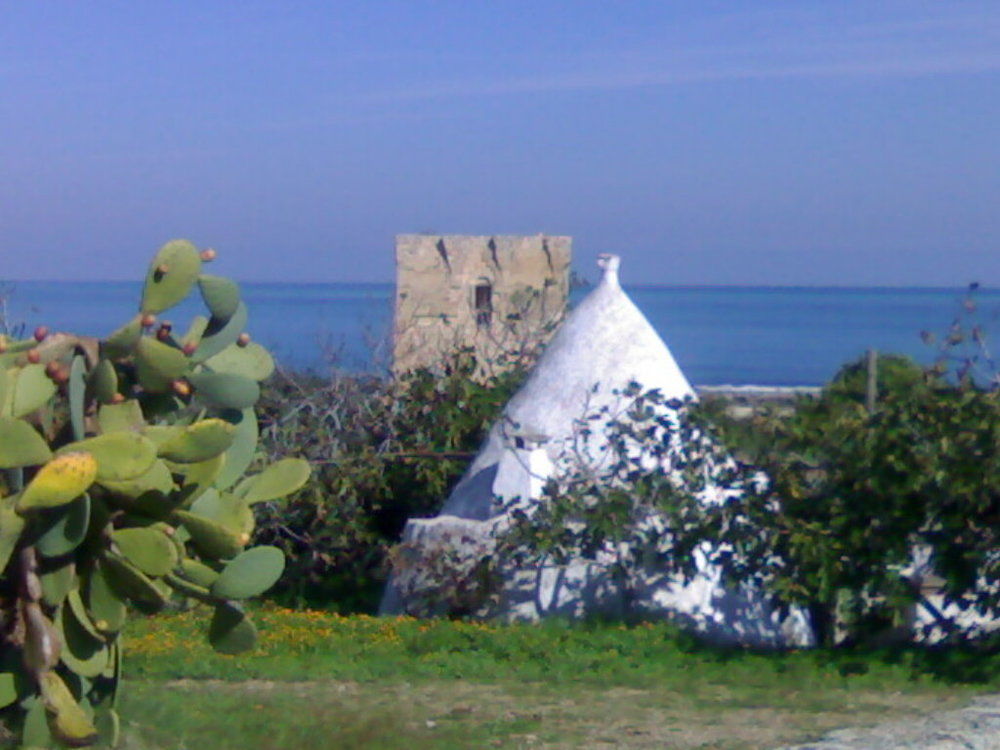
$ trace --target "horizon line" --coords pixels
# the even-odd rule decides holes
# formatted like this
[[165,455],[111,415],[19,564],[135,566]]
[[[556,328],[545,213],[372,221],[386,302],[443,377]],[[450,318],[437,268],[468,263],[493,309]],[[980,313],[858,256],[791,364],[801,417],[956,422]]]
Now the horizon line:
[[[625,289],[648,290],[656,289],[685,290],[745,290],[776,289],[799,290],[857,290],[928,291],[993,292],[1000,291],[1000,287],[980,282],[968,282],[953,285],[895,284],[783,283],[758,283],[744,284],[703,282],[693,283],[626,283],[621,284]],[[284,281],[233,278],[236,283],[263,286],[290,285],[308,287],[344,285],[382,287],[395,285],[395,280],[377,281],[298,281],[294,280]],[[143,283],[142,279],[37,279],[0,279],[0,296],[4,295],[4,285],[31,284],[133,284],[139,286]],[[586,284],[578,289],[592,288],[599,283],[586,280]]]

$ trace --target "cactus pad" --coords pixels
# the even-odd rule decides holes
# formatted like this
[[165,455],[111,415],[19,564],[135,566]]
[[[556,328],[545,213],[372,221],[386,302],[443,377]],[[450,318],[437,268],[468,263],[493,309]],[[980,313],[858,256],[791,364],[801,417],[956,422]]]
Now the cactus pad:
[[172,381],[185,374],[189,367],[189,360],[181,350],[150,337],[146,336],[140,338],[136,348],[136,371],[140,384],[148,391],[154,393],[164,392],[170,389]]
[[232,344],[204,362],[214,372],[241,375],[257,381],[263,381],[273,373],[275,365],[273,359],[268,351],[258,344],[252,342],[245,346]]
[[211,587],[211,594],[227,599],[243,599],[259,595],[270,588],[280,577],[284,569],[285,559],[281,550],[272,546],[258,546],[243,552],[227,564]]
[[79,440],[85,436],[84,414],[85,410],[85,399],[87,383],[85,362],[83,355],[77,355],[72,358],[67,386],[70,418],[74,439]]
[[160,457],[173,462],[182,463],[200,463],[211,459],[227,451],[235,439],[236,428],[225,420],[214,418],[201,420],[190,426],[178,431],[160,445],[158,453]]
[[244,332],[248,318],[247,308],[244,303],[240,302],[232,316],[226,321],[212,319],[203,334],[199,346],[191,358],[196,362],[202,362],[217,354],[230,345],[236,342],[240,334]]
[[197,560],[189,558],[184,558],[180,563],[179,567],[181,573],[185,579],[208,590],[219,577],[219,573],[213,569]]
[[15,504],[17,496],[5,498],[0,498],[0,569],[5,568],[19,540],[25,525],[25,520],[15,511]]
[[135,500],[149,493],[155,492],[165,495],[171,492],[175,486],[170,471],[162,461],[155,460],[146,472],[134,478],[118,481],[102,480],[101,485],[111,491],[114,495]]
[[48,402],[56,392],[56,386],[48,376],[43,365],[39,364],[29,364],[19,370],[10,370],[17,375],[13,382],[12,392],[8,393],[8,397],[10,404],[9,416],[18,417],[24,416],[36,410]]
[[198,500],[191,505],[191,512],[214,521],[237,534],[251,534],[254,526],[254,517],[252,511],[246,503],[232,494],[218,491],[214,488],[209,488]]
[[172,541],[161,531],[151,527],[139,527],[135,528],[125,528],[112,532],[112,541],[119,553],[140,571],[149,576],[161,576],[170,571],[178,562],[178,552]]
[[71,607],[63,606],[57,611],[56,626],[61,637],[63,645],[61,660],[76,674],[89,678],[97,677],[108,667],[109,651],[104,641],[91,634],[78,620]]
[[110,402],[118,391],[118,379],[117,374],[111,361],[107,359],[101,359],[88,376],[88,386],[94,397],[101,403]]
[[52,456],[50,449],[45,441],[33,427],[23,420],[6,417],[0,417],[0,469],[7,469],[34,466],[46,463]]
[[102,355],[114,359],[125,357],[131,353],[141,337],[142,331],[142,315],[138,314],[128,322],[111,334],[102,344]]
[[253,460],[256,449],[258,437],[258,423],[254,410],[249,408],[241,411],[228,411],[223,414],[224,418],[236,426],[236,434],[233,444],[225,455],[225,463],[215,483],[216,487],[221,490],[230,487],[243,475]]
[[102,433],[125,431],[135,431],[145,427],[145,420],[138,400],[130,399],[118,404],[103,404],[98,411],[98,423]]
[[95,628],[102,633],[108,634],[117,632],[124,624],[127,615],[127,611],[124,601],[113,590],[101,565],[96,565],[89,579],[87,593],[87,603]]
[[66,598],[68,593],[73,589],[77,581],[75,567],[72,563],[65,563],[42,572],[40,579],[43,602],[48,606],[53,608],[61,605]]
[[269,466],[261,473],[249,477],[239,484],[235,490],[235,494],[240,497],[249,505],[281,498],[295,491],[303,486],[310,476],[311,468],[306,460],[295,458],[281,459]]
[[248,540],[248,535],[242,535],[235,532],[215,521],[200,515],[185,511],[175,511],[175,517],[183,524],[196,548],[207,557],[215,559],[231,559],[240,553]]
[[62,744],[69,747],[80,747],[92,744],[97,740],[98,732],[83,709],[78,703],[62,679],[57,673],[50,671],[40,675],[39,684],[46,710],[50,715],[48,725],[52,735]]
[[166,605],[167,601],[161,590],[144,574],[128,561],[113,553],[106,552],[101,556],[102,566],[113,591],[120,596],[130,600],[146,612],[154,612],[160,610]]
[[59,557],[73,551],[83,540],[86,536],[88,531],[91,512],[91,503],[88,495],[84,493],[56,511],[50,512],[59,515],[56,519],[39,538],[36,544],[39,553],[45,557]]
[[94,481],[98,472],[98,463],[90,453],[82,451],[74,451],[58,455],[41,468],[17,500],[17,511],[23,513],[39,509],[56,507],[67,504],[87,490]]
[[151,262],[145,281],[140,309],[143,314],[157,314],[176,305],[186,297],[200,274],[202,261],[195,246],[187,240],[173,240],[162,246]]
[[260,388],[256,381],[240,375],[224,373],[201,372],[192,374],[189,379],[195,390],[197,399],[207,405],[223,409],[230,409],[239,410],[251,407],[256,403],[260,395]]
[[114,431],[95,437],[69,444],[57,452],[57,456],[69,451],[81,451],[91,454],[97,463],[97,481],[121,481],[136,478],[148,471],[156,459],[156,449],[152,442],[138,433],[121,431]]
[[216,651],[226,654],[238,654],[253,648],[256,642],[257,634],[256,628],[240,607],[234,603],[224,603],[216,607],[209,629],[209,641]]
[[240,303],[240,291],[238,285],[230,279],[206,274],[202,274],[198,280],[201,295],[213,318],[218,321],[228,321],[235,313]]

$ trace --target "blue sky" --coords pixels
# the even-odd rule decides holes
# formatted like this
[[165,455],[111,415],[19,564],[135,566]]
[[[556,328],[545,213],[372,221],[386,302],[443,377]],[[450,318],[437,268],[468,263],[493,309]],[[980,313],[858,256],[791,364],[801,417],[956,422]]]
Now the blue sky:
[[133,279],[141,275],[150,252],[168,238],[183,236],[220,251],[217,270],[246,280],[387,281],[393,278],[393,234],[407,232],[572,234],[578,265],[586,274],[597,252],[620,252],[627,283],[689,284],[953,285],[971,280],[1000,285],[1000,2],[987,1],[591,2],[294,2],[152,2],[33,1],[5,4],[0,18],[0,279]]

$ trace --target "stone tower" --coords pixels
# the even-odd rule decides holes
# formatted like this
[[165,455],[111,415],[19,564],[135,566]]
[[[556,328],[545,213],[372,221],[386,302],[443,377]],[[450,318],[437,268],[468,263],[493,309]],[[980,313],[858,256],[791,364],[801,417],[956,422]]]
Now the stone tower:
[[523,236],[505,235],[485,236],[408,234],[396,236],[397,283],[395,305],[393,369],[397,374],[422,367],[434,367],[443,356],[462,348],[472,348],[485,371],[494,371],[500,353],[529,354],[547,339],[564,312],[568,294],[572,238],[564,236]]

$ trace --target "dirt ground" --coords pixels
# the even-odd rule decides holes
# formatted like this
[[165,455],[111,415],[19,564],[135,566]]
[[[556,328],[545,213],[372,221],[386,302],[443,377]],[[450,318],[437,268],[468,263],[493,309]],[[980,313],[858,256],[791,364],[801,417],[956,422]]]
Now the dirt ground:
[[714,698],[680,695],[675,692],[626,688],[597,689],[573,686],[567,694],[550,685],[484,685],[456,681],[422,682],[418,685],[321,681],[288,683],[265,681],[233,682],[182,680],[166,684],[187,694],[238,695],[258,710],[266,711],[270,696],[300,699],[319,715],[366,717],[377,726],[380,716],[391,715],[394,722],[401,722],[412,739],[407,745],[419,747],[440,747],[433,737],[447,729],[453,743],[456,736],[478,737],[488,746],[512,748],[700,748],[773,748],[781,745],[810,741],[835,728],[871,725],[891,720],[903,720],[962,705],[969,697],[920,696],[852,691],[841,705],[811,704],[800,695],[791,707],[733,705],[722,692]]

